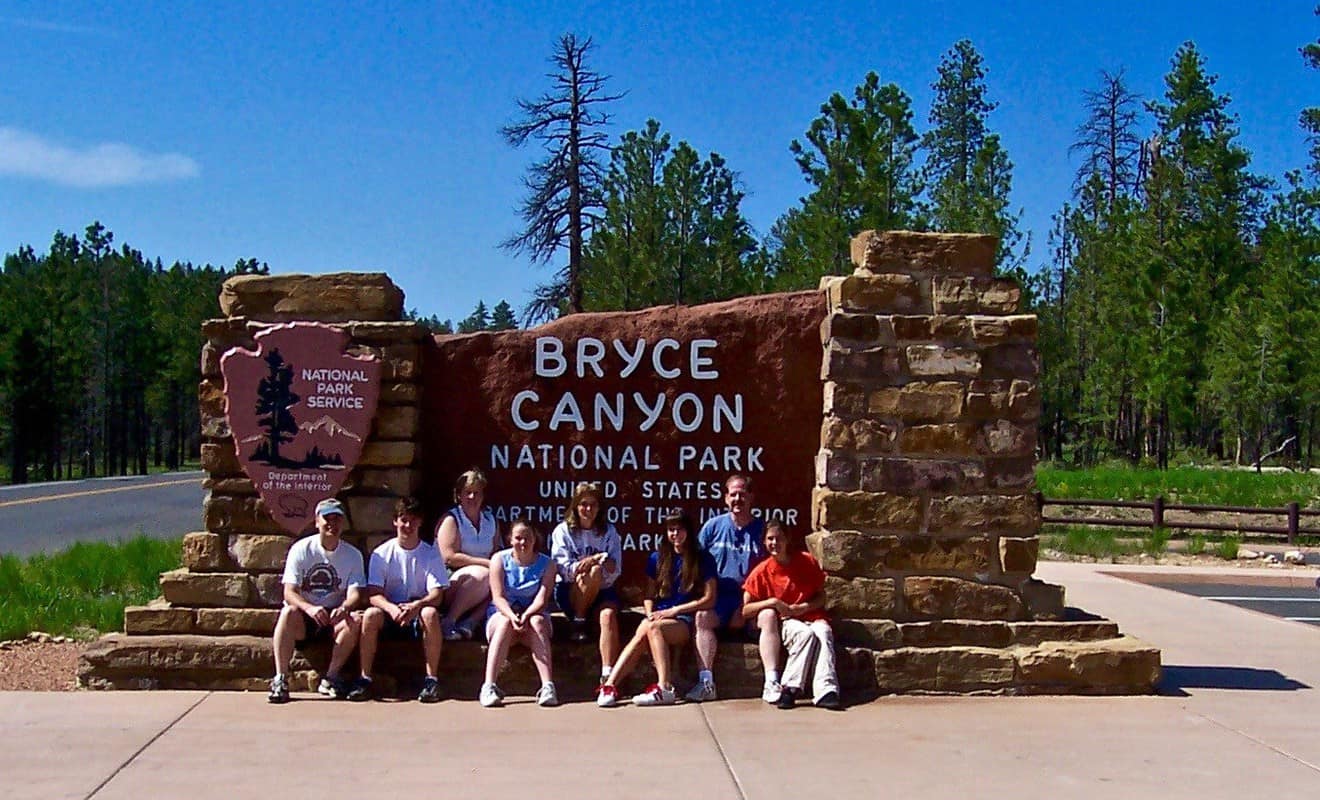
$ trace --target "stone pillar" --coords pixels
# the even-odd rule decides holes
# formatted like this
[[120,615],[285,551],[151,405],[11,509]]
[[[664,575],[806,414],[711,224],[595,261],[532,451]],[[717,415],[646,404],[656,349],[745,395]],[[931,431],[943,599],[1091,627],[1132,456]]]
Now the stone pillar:
[[183,568],[161,575],[163,602],[126,611],[126,634],[192,633],[206,635],[271,634],[282,597],[280,574],[293,537],[272,519],[251,480],[241,471],[225,413],[224,387],[219,358],[233,346],[255,349],[254,335],[275,324],[291,321],[324,322],[341,326],[351,336],[350,355],[373,354],[382,360],[383,374],[377,415],[360,459],[338,494],[348,507],[351,529],[344,539],[365,552],[392,535],[393,502],[397,497],[415,492],[421,482],[417,448],[423,327],[402,320],[403,293],[383,274],[346,273],[325,275],[237,276],[226,281],[219,301],[225,317],[203,323],[200,396],[204,485],[208,492],[203,511],[204,531],[187,534],[183,542]]
[[821,327],[825,400],[809,547],[830,574],[831,611],[844,618],[908,621],[1057,619],[1063,613],[1063,589],[1033,580],[1041,515],[1034,494],[1036,423],[1040,409],[1035,316],[1017,314],[1021,290],[1011,281],[993,277],[995,236],[890,231],[862,233],[852,243],[855,274],[823,280],[829,308]]

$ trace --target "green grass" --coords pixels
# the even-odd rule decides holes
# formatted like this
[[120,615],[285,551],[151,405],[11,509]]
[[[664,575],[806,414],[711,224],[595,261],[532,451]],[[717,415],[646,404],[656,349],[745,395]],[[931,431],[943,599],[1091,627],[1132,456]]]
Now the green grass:
[[1221,558],[1227,560],[1236,560],[1240,545],[1240,540],[1235,536],[1230,536],[1223,539],[1216,545],[1215,552]]
[[133,539],[118,543],[80,543],[56,554],[40,554],[23,559],[12,555],[0,556],[0,640],[18,638],[35,629],[55,635],[87,636],[94,632],[122,630],[125,606],[145,603],[159,594],[158,574],[179,567],[181,540],[158,540],[139,535]]
[[1189,555],[1195,556],[1203,554],[1206,550],[1207,544],[1207,540],[1204,534],[1191,534],[1188,538],[1186,543],[1185,552]]
[[1140,536],[1130,531],[1117,531],[1113,529],[1084,526],[1049,526],[1042,536],[1042,547],[1078,555],[1088,556],[1098,559],[1107,559],[1122,555],[1134,555],[1143,551],[1142,542],[1129,537]]
[[1141,544],[1142,552],[1152,556],[1158,556],[1162,555],[1166,552],[1168,543],[1170,538],[1170,532],[1168,528],[1161,527],[1150,530],[1143,538]]
[[1257,473],[1253,471],[1200,467],[1179,467],[1164,471],[1124,466],[1104,466],[1085,469],[1066,469],[1042,463],[1037,470],[1037,485],[1040,492],[1050,499],[1107,499],[1137,501],[1148,501],[1161,494],[1171,503],[1248,506],[1278,508],[1296,500],[1305,508],[1320,508],[1320,475],[1288,472]]

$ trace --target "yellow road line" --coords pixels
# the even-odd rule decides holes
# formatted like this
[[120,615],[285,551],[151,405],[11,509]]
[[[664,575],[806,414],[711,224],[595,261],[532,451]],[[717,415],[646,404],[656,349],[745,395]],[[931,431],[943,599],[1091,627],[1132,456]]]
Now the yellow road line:
[[163,487],[189,483],[200,483],[201,478],[190,478],[158,483],[124,486],[104,489],[90,490],[9,501],[0,502],[0,508],[88,496],[144,489]]

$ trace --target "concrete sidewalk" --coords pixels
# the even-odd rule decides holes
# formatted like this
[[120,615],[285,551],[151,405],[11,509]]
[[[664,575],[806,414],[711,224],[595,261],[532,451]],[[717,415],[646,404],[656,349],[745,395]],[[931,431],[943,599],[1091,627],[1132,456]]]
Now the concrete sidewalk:
[[837,714],[804,707],[787,713],[750,700],[666,708],[601,710],[585,703],[541,710],[524,697],[500,710],[482,709],[475,702],[346,704],[305,695],[285,707],[269,707],[262,694],[188,692],[0,693],[0,787],[7,799],[184,797],[194,800],[259,796],[350,798],[450,796],[621,798],[808,798],[902,796],[1113,798],[1320,797],[1320,629],[1112,577],[1105,573],[1159,571],[1153,568],[1041,563],[1038,576],[1067,586],[1069,604],[1116,620],[1124,631],[1164,648],[1167,694],[1160,697],[890,697]]

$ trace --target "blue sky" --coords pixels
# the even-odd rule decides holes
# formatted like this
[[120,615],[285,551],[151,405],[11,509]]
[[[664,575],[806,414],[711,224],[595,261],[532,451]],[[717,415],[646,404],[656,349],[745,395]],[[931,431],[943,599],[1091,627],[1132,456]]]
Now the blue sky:
[[1320,74],[1305,69],[1297,49],[1320,34],[1312,2],[1264,2],[1244,16],[1238,2],[871,2],[462,3],[82,2],[6,0],[0,6],[0,251],[11,252],[24,243],[44,251],[56,229],[77,233],[95,219],[150,257],[230,266],[237,258],[258,257],[280,273],[384,269],[406,291],[408,307],[458,320],[481,299],[522,305],[550,272],[498,248],[517,229],[521,174],[537,153],[508,148],[497,129],[515,117],[515,99],[541,93],[552,43],[567,30],[596,39],[594,66],[629,94],[614,107],[614,136],[656,117],[675,138],[723,154],[749,193],[743,208],[760,235],[807,190],[788,150],[833,91],[848,93],[872,69],[913,96],[919,131],[925,129],[938,59],[958,38],[970,38],[986,60],[990,97],[1000,105],[990,119],[1015,164],[1014,200],[1034,238],[1033,268],[1044,261],[1049,217],[1067,198],[1075,165],[1066,153],[1082,114],[1082,91],[1097,86],[1099,70],[1126,68],[1131,88],[1148,97],[1162,93],[1162,78],[1179,43],[1195,40],[1232,103],[1257,172],[1276,177],[1305,163],[1305,143],[1295,121],[1302,106],[1320,104]]

